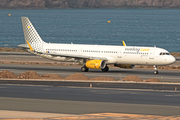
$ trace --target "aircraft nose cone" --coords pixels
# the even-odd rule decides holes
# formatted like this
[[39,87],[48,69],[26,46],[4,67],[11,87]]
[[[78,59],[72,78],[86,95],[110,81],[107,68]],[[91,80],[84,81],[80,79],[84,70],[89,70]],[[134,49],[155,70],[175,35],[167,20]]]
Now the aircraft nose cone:
[[172,55],[170,59],[169,60],[169,61],[171,64],[175,62],[176,60]]

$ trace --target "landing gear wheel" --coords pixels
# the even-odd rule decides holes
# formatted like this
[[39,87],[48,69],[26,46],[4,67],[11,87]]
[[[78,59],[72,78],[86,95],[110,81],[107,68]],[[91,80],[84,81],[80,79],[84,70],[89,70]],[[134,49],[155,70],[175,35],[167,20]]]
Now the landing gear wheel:
[[157,69],[156,71],[155,69],[154,74],[158,74],[159,73]]
[[157,69],[157,66],[155,65],[153,65],[154,69],[154,74],[158,74],[159,73]]
[[109,71],[109,67],[107,66],[103,69],[101,69],[103,73],[104,72],[108,72]]
[[89,70],[89,68],[85,67],[81,67],[81,71],[84,72],[88,72]]

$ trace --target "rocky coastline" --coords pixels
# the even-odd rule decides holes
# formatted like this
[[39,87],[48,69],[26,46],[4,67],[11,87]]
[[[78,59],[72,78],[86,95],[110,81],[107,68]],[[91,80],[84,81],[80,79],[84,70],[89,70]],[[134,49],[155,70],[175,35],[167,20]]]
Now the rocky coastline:
[[63,9],[69,9],[76,8],[81,9],[107,8],[119,8],[117,9],[126,8],[142,8],[149,9],[147,8],[155,9],[159,8],[166,9],[171,9],[180,8],[180,0],[1,0],[0,3],[0,9],[56,9],[54,8]]

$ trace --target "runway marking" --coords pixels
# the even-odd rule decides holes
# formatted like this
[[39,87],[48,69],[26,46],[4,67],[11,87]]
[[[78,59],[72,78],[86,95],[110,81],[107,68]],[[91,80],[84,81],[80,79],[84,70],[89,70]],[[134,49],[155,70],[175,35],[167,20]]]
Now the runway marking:
[[[170,92],[168,93],[174,92],[179,93],[180,91],[168,90],[161,90],[147,89],[132,89],[128,88],[130,89],[124,88],[107,88],[93,87],[89,88],[91,87],[86,87],[72,86],[57,86],[59,87],[72,88],[76,88],[91,89],[107,89],[116,90],[125,91],[123,90],[130,91],[143,91],[148,92],[148,91],[163,92],[168,92],[166,93]],[[0,84],[1,85],[5,85],[9,86],[7,85],[12,86],[16,85],[19,86],[32,86],[47,87],[53,87],[55,86],[45,85],[33,85],[25,84],[27,85],[23,84]],[[46,90],[48,89],[43,89]],[[5,86],[4,88],[6,88]]]
[[180,94],[177,94],[173,95],[164,95],[169,97],[176,96],[180,96]]
[[44,88],[46,89],[42,89],[45,90],[51,90],[47,88]]

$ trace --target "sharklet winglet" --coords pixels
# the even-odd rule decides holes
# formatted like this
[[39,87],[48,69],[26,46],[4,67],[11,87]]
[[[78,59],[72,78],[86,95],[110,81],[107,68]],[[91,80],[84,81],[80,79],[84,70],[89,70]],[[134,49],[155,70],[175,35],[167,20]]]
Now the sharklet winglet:
[[122,40],[123,46],[126,46],[126,43],[123,41]]

